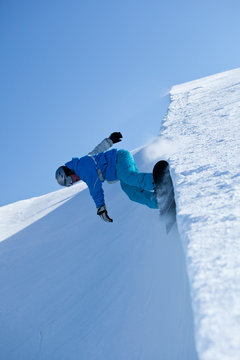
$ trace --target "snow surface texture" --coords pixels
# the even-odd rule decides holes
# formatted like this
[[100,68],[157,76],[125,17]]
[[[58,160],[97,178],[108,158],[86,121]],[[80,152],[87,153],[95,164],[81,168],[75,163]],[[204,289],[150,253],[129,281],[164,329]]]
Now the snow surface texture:
[[[152,210],[130,201],[122,191],[119,184],[110,185],[104,184],[105,196],[109,214],[114,220],[113,224],[105,223],[96,215],[96,211],[93,201],[81,183],[68,189],[64,189],[44,196],[19,202],[0,208],[1,224],[0,263],[0,359],[9,360],[133,360],[196,360],[191,302],[184,256],[176,225],[167,237],[164,225],[160,222],[157,210]],[[145,152],[143,148],[134,155],[140,170],[152,170],[153,163],[145,160]]]
[[[240,178],[240,69],[231,71],[173,87],[171,91],[171,102],[166,120],[161,135],[165,142],[175,143],[170,158],[171,169],[174,184],[177,207],[178,226],[184,245],[190,279],[196,331],[197,347],[199,358],[203,360],[240,360],[240,354]],[[152,146],[157,151],[157,142]]]

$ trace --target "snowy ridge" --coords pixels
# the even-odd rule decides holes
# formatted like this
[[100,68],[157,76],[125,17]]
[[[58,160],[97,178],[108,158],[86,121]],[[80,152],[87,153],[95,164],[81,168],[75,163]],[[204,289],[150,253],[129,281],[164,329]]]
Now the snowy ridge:
[[184,244],[190,278],[196,331],[197,349],[201,360],[239,360],[240,356],[240,227],[240,87],[240,68],[173,87],[171,91],[171,102],[161,136],[178,145],[177,151],[171,154],[170,160],[177,206],[178,227]]
[[20,231],[31,224],[45,216],[52,211],[63,204],[74,196],[80,191],[86,188],[85,184],[81,182],[81,183],[69,189],[62,189],[49,194],[38,197],[32,198],[25,200],[19,201],[15,203],[0,207],[0,227],[1,231],[0,236],[0,242]]

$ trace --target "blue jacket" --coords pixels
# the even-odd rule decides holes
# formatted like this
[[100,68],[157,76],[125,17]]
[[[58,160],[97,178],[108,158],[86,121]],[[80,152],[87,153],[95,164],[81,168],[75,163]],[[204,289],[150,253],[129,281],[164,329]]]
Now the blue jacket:
[[69,168],[75,172],[80,178],[83,181],[87,184],[91,195],[95,203],[97,208],[104,205],[104,194],[102,186],[102,182],[106,181],[112,182],[117,180],[116,167],[117,156],[117,152],[116,148],[108,151],[93,155],[89,155],[79,158],[74,158],[70,161],[64,164]]

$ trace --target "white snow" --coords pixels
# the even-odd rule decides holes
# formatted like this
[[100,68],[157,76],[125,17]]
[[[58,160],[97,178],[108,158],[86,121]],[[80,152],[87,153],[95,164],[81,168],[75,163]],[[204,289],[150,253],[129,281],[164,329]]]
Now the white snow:
[[55,209],[63,204],[77,194],[81,190],[86,188],[85,184],[81,182],[81,183],[69,189],[64,189],[45,195],[21,201],[1,207],[0,208],[0,227],[1,231],[0,236],[0,242],[11,236],[21,230],[43,217]]
[[[240,352],[240,178],[240,69],[230,71],[173,87],[171,91],[171,103],[159,137],[151,143],[135,152],[134,156],[140,171],[151,171],[155,159],[164,158],[170,162],[177,206],[177,226],[167,235],[157,212],[130,201],[121,190],[119,184],[104,186],[109,215],[114,219],[114,224],[106,224],[97,217],[94,204],[83,184],[78,185],[37,198],[25,200],[0,208],[0,340],[0,358],[5,360],[27,360],[31,359],[54,360],[188,360],[240,360]],[[194,310],[194,329],[193,324],[192,305]],[[187,272],[190,280],[189,288]]]
[[177,144],[177,150],[170,155],[171,166],[177,204],[178,226],[184,245],[190,279],[193,302],[196,331],[197,347],[200,359],[207,360],[240,360],[240,354],[240,178],[240,69],[234,70],[173,87],[171,91],[171,102],[162,133],[162,137],[173,143]]

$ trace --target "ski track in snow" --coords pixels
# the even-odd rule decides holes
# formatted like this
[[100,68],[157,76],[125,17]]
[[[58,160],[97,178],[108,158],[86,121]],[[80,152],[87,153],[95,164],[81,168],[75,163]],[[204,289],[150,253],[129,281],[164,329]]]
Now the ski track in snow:
[[197,345],[200,360],[240,360],[240,354],[240,205],[239,201],[240,197],[240,69],[234,70],[173,87],[171,91],[171,103],[161,136],[178,145],[177,151],[171,155],[170,160],[176,198],[179,230],[183,241],[188,264],[194,310]]

